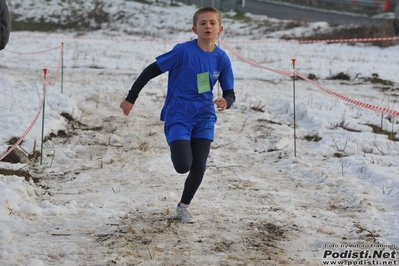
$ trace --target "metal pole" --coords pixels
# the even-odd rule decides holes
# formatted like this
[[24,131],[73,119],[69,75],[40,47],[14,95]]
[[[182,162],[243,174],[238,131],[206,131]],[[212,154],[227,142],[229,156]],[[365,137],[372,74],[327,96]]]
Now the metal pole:
[[42,165],[43,154],[43,150],[44,134],[44,126],[45,108],[45,96],[47,79],[47,75],[48,69],[44,68],[46,69],[43,69],[44,74],[43,89],[44,94],[43,97],[42,117],[42,127],[41,140],[41,144],[40,161],[40,165]]
[[294,157],[296,157],[296,103],[295,99],[296,97],[295,86],[296,76],[295,67],[296,59],[292,59],[293,69],[294,69],[293,76],[293,107],[294,125]]
[[63,94],[63,74],[64,64],[63,60],[64,50],[64,42],[62,42],[61,51],[61,94]]

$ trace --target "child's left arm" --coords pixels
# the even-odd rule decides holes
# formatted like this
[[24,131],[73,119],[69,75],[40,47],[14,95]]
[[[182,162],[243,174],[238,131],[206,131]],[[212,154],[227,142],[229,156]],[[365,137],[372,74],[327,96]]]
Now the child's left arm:
[[218,98],[213,102],[217,105],[218,111],[222,111],[226,109],[229,109],[231,106],[235,101],[235,94],[233,89],[231,90],[223,91],[223,97]]

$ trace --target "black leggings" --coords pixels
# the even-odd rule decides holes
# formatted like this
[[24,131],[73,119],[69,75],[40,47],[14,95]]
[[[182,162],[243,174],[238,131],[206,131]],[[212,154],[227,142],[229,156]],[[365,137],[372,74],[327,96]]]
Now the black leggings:
[[189,172],[185,182],[184,189],[182,195],[181,202],[185,204],[190,204],[203,179],[204,174],[206,169],[206,164],[209,153],[210,152],[211,140],[207,139],[192,139],[191,141],[187,140],[177,140],[170,143],[171,159],[175,169],[178,173],[183,174]]

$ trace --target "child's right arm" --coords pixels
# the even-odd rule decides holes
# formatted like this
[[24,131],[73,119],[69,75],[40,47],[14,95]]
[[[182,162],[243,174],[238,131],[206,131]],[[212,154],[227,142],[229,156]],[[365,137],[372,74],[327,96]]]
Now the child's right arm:
[[156,62],[154,62],[145,68],[133,84],[125,100],[133,104],[134,104],[140,92],[145,85],[152,79],[158,76],[163,73],[159,67],[158,66]]
[[129,113],[132,109],[135,102],[138,97],[139,94],[142,89],[148,82],[148,81],[157,76],[163,73],[158,66],[156,62],[154,62],[145,68],[143,71],[133,84],[126,98],[121,102],[120,107],[125,115],[128,115]]
[[123,100],[120,105],[120,107],[125,115],[127,116],[129,114],[133,107],[133,104],[125,100]]

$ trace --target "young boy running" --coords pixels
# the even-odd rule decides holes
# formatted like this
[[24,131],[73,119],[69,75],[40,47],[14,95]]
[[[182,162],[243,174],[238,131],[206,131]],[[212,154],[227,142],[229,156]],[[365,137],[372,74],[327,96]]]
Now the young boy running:
[[[165,72],[169,72],[167,95],[161,113],[161,119],[164,123],[164,131],[170,149],[172,162],[176,171],[182,174],[188,172],[181,199],[176,208],[177,214],[180,220],[185,223],[191,223],[195,221],[188,208],[203,179],[211,144],[214,138],[214,125],[217,119],[214,104],[220,112],[229,108],[235,100],[234,85],[234,78],[230,60],[226,53],[216,45],[216,40],[223,30],[221,13],[217,9],[210,7],[204,7],[196,11],[193,17],[192,31],[197,35],[197,39],[178,44],[170,51],[157,57],[155,62],[146,67],[134,83],[126,98],[119,106],[125,115],[129,114],[142,88],[153,78]],[[218,80],[223,91],[223,96],[213,101],[213,87]]]

